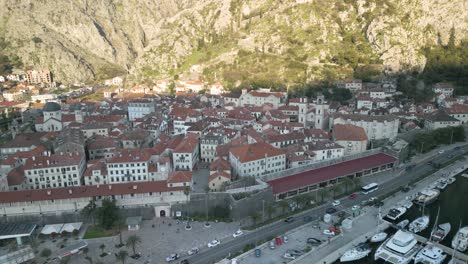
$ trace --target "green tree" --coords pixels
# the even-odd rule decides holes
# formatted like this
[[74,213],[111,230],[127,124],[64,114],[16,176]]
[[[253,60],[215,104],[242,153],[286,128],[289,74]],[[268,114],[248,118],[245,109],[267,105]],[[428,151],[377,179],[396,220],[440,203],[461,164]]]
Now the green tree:
[[336,198],[336,194],[340,192],[341,190],[341,186],[337,183],[333,184],[330,188],[331,193],[332,191],[332,197],[335,198]]
[[273,214],[276,212],[276,208],[274,207],[272,203],[267,203],[266,207],[265,208],[266,211],[269,219],[271,219]]
[[345,191],[347,194],[349,190],[354,184],[352,179],[348,177],[346,177],[343,179],[343,183],[345,190]]
[[325,201],[323,200],[329,196],[329,192],[328,188],[320,188],[318,191],[318,196],[320,197],[322,204],[323,202]]
[[102,206],[98,208],[97,212],[96,213],[99,225],[108,230],[112,228],[118,220],[119,218],[119,210],[115,203],[115,201],[112,201],[106,198],[102,200]]
[[50,249],[48,248],[44,248],[41,252],[41,257],[48,258],[51,254],[52,253]]
[[256,225],[257,221],[259,220],[261,216],[260,215],[257,211],[254,211],[250,216],[252,220],[254,225]]
[[175,82],[171,82],[168,88],[169,89],[169,93],[171,96],[175,96]]
[[282,209],[282,214],[286,213],[286,209],[287,210],[289,209],[289,205],[288,201],[284,200],[281,200],[279,203],[279,204]]
[[134,256],[135,254],[136,256],[136,246],[139,244],[141,244],[141,238],[139,236],[135,235],[132,235],[127,238],[126,245],[127,247],[131,247]]
[[356,177],[352,179],[353,183],[354,189],[353,188],[354,191],[360,188],[362,185],[363,184],[361,178],[358,178]]
[[116,260],[122,262],[120,263],[125,264],[125,262],[128,257],[128,252],[124,250],[119,251],[116,255]]
[[95,218],[97,210],[97,207],[94,200],[91,200],[81,211],[81,215],[87,219],[91,219],[93,224],[95,224]]

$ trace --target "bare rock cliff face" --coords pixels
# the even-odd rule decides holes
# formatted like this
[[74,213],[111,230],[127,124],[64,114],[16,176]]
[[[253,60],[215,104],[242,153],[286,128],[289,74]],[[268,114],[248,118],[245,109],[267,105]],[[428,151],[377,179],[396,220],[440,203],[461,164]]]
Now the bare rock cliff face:
[[20,56],[26,68],[48,68],[55,74],[56,80],[71,82],[91,81],[128,73],[136,79],[168,75],[184,71],[186,67],[196,63],[209,64],[214,61],[191,61],[192,54],[201,44],[214,46],[225,38],[232,44],[229,50],[212,49],[217,59],[228,56],[238,56],[238,50],[266,51],[275,56],[283,56],[289,48],[306,55],[304,62],[309,67],[315,67],[319,61],[326,60],[337,52],[331,47],[345,38],[344,33],[361,35],[386,67],[397,70],[407,67],[424,67],[425,59],[419,52],[421,47],[447,41],[450,29],[454,27],[458,40],[466,37],[466,12],[463,12],[464,0],[435,0],[351,1],[336,0],[326,1],[284,0],[280,1],[258,0],[149,0],[141,1],[111,0],[0,0],[0,32],[10,44],[9,51]]

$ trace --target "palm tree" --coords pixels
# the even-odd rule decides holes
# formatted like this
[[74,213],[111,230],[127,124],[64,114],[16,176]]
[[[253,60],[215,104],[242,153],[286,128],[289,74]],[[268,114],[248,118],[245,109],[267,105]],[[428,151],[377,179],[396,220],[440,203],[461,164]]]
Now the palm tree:
[[350,177],[346,177],[343,179],[343,183],[345,188],[345,192],[348,193],[349,189],[349,187],[353,186],[354,184],[353,179],[349,178]]
[[126,245],[127,247],[131,247],[133,252],[133,255],[136,255],[136,245],[141,243],[141,239],[140,237],[136,235],[132,235],[127,238]]
[[120,216],[118,220],[117,218],[116,226],[117,224],[119,231],[119,242],[120,242],[118,246],[117,244],[117,247],[121,247],[123,246],[122,233],[123,221],[121,217]]
[[360,185],[361,187],[362,183],[362,182],[361,178],[354,177],[356,178],[352,179],[354,187],[354,190],[358,189]]
[[91,200],[88,205],[87,205],[82,209],[81,214],[84,217],[92,220],[93,226],[95,223],[95,216],[97,211],[97,207],[94,201],[95,200]]
[[336,193],[341,191],[341,186],[337,184],[335,184],[331,186],[330,189],[330,190],[333,194],[333,198],[337,197],[336,196]]
[[117,261],[121,261],[123,263],[121,264],[125,264],[125,262],[128,256],[128,252],[124,250],[122,250],[118,252],[115,256],[117,260]]
[[105,244],[101,244],[99,247],[101,251],[102,255],[104,255],[104,250],[106,246]]
[[185,186],[187,187],[184,187],[184,195],[186,195],[187,201],[187,222],[189,218],[189,211],[188,211],[190,207],[188,204],[189,202],[190,187],[189,186]]
[[320,196],[321,200],[322,203],[327,196],[328,198],[329,192],[328,188],[320,188],[318,191],[318,195]]
[[276,212],[276,208],[274,207],[273,206],[271,203],[269,203],[267,204],[265,209],[268,215],[268,218],[271,219],[273,214]]
[[260,214],[259,213],[255,211],[256,212],[254,212],[249,216],[251,217],[254,224],[255,226],[257,222],[260,218]]
[[279,204],[282,209],[282,213],[284,214],[287,208],[288,209],[289,207],[289,203],[285,200],[281,200],[279,203]]

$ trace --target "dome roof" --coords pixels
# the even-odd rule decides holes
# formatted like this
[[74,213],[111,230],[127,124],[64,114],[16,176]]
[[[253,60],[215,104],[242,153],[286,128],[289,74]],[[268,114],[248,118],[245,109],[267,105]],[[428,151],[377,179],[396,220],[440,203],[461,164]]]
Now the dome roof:
[[52,112],[59,111],[61,110],[61,106],[58,103],[54,102],[48,102],[44,105],[43,110],[43,111],[48,112]]

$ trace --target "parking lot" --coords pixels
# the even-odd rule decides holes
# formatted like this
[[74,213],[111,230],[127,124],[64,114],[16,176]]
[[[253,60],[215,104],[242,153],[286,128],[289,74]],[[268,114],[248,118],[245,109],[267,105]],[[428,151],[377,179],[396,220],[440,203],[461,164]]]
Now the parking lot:
[[[275,249],[269,249],[269,242],[259,246],[261,250],[261,257],[256,257],[254,251],[249,252],[249,253],[238,258],[240,263],[245,264],[267,264],[288,263],[292,261],[292,259],[288,259],[284,257],[285,253],[289,250],[305,251],[317,248],[317,245],[307,244],[307,238],[315,238],[321,241],[320,247],[326,246],[329,243],[333,243],[333,239],[342,235],[330,236],[323,234],[324,231],[334,224],[330,223],[325,223],[322,221],[313,221],[308,224],[302,226],[286,234],[288,242],[281,245],[275,245]],[[339,210],[346,210],[340,205],[335,207]],[[301,217],[294,221],[304,221]],[[348,216],[350,212],[350,209],[346,209]],[[363,214],[368,208],[364,208],[362,212]],[[337,216],[332,219],[337,221]],[[284,240],[282,236],[282,240]]]

